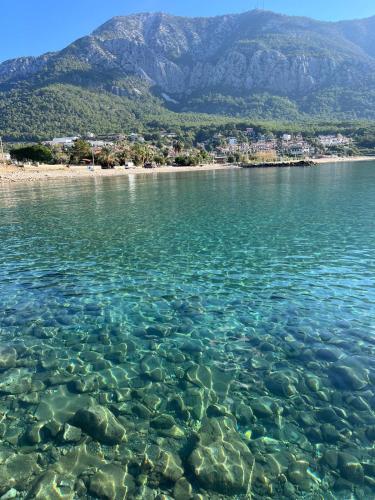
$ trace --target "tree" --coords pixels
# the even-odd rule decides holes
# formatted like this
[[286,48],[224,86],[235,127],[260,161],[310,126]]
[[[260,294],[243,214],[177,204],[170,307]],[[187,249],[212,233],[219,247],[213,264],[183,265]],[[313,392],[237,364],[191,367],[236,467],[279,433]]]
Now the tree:
[[31,161],[43,163],[52,163],[53,159],[53,154],[52,150],[48,147],[44,145],[40,144],[29,146],[13,149],[10,152],[11,157],[16,159],[18,161]]
[[65,150],[58,146],[55,146],[52,150],[54,163],[61,164],[65,164],[69,163],[69,153]]
[[151,160],[153,153],[150,148],[146,145],[137,143],[133,146],[131,154],[133,162],[134,160],[135,165],[142,165],[146,162]]
[[92,155],[92,150],[90,144],[83,140],[79,139],[74,142],[74,144],[70,151],[70,157],[69,162],[70,164],[75,163],[79,163],[84,159],[91,159]]
[[183,149],[183,145],[181,141],[175,141],[173,145],[174,150],[176,154],[182,153],[181,152]]
[[153,160],[156,164],[160,166],[165,164],[165,158],[164,156],[160,154],[156,154],[153,159]]
[[117,158],[113,151],[109,148],[108,147],[104,147],[97,156],[97,161],[102,167],[107,168],[113,168],[116,163]]

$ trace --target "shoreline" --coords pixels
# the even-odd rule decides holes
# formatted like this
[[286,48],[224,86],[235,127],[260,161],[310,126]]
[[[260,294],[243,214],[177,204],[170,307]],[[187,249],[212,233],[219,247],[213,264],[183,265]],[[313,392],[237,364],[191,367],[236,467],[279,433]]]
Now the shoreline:
[[146,169],[142,167],[135,167],[126,169],[123,167],[118,167],[114,169],[103,169],[100,167],[95,167],[94,171],[90,171],[86,166],[72,166],[69,168],[63,165],[47,165],[19,167],[15,166],[6,166],[0,164],[0,184],[10,183],[27,182],[46,181],[62,179],[85,179],[101,177],[115,177],[135,175],[146,175],[164,173],[174,173],[183,172],[237,169],[239,167],[228,164],[223,165],[219,164],[208,164],[200,166],[181,167],[165,166],[152,169]]
[[[207,164],[200,166],[189,166],[185,167],[165,166],[153,169],[145,169],[141,167],[135,167],[127,169],[120,167],[113,169],[103,169],[96,167],[94,171],[90,171],[86,166],[73,166],[69,168],[63,165],[47,165],[19,167],[15,166],[0,165],[0,185],[13,183],[49,181],[63,179],[84,179],[102,177],[114,177],[134,175],[146,175],[164,173],[193,172],[235,169],[239,169],[238,165],[226,164]],[[375,161],[375,157],[363,156],[355,157],[328,157],[311,160],[317,165],[333,163]]]
[[351,157],[326,157],[315,159],[312,160],[317,164],[338,163],[353,162],[374,161],[375,161],[375,156],[355,156]]

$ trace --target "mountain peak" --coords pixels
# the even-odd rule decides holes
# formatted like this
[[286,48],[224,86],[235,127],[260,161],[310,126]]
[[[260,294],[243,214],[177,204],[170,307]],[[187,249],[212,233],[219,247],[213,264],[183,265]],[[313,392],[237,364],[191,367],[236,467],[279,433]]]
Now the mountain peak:
[[[76,41],[62,51],[37,58],[23,58],[0,64],[0,96],[4,103],[0,124],[0,132],[5,126],[12,130],[14,109],[21,113],[20,124],[33,123],[33,119],[24,118],[33,106],[25,96],[35,99],[52,88],[54,97],[50,102],[53,110],[61,95],[65,95],[62,109],[69,109],[69,95],[90,92],[82,107],[86,106],[90,96],[99,95],[104,99],[115,100],[114,108],[149,106],[149,115],[156,105],[175,111],[195,111],[227,115],[293,119],[309,116],[375,118],[375,17],[362,20],[331,23],[300,17],[293,17],[259,9],[239,14],[194,18],[173,16],[162,12],[137,14],[114,17],[95,30],[91,35]],[[13,101],[21,95],[21,103]],[[71,119],[77,120],[78,111]]]

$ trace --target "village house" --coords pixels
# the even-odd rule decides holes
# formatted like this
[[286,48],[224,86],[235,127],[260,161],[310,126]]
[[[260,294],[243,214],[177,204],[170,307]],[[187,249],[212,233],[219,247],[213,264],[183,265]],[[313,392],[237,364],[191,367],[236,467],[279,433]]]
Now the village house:
[[340,134],[336,135],[321,135],[318,137],[318,141],[320,145],[326,148],[341,146],[348,146],[352,143],[352,139],[351,139]]
[[295,157],[307,157],[311,156],[315,153],[315,149],[306,141],[300,136],[297,136],[299,140],[295,139],[296,140],[282,140],[281,144],[280,153],[284,155]]
[[100,140],[89,140],[88,143],[89,143],[91,147],[96,148],[110,147],[114,145],[114,143],[112,142]]
[[109,143],[120,142],[125,140],[126,136],[123,134],[118,133],[116,134],[103,134],[94,136],[92,133],[92,137],[88,138],[91,139],[99,141],[103,141]]
[[314,151],[312,147],[309,145],[305,143],[298,143],[300,144],[295,144],[290,147],[287,151],[289,156],[298,157],[308,157],[312,155]]
[[73,136],[75,137],[67,137],[53,138],[52,141],[47,141],[44,143],[53,146],[71,147],[73,146],[75,141],[76,141],[81,137],[77,136]]
[[254,137],[255,135],[255,133],[254,128],[250,127],[251,128],[246,128],[245,134],[250,137]]
[[253,153],[264,152],[268,152],[275,151],[277,148],[277,140],[273,139],[271,140],[262,139],[264,140],[259,140],[251,144],[251,150]]
[[238,142],[237,139],[238,138],[232,137],[228,137],[227,140],[228,145],[231,146],[236,146]]
[[143,143],[145,142],[145,138],[139,134],[137,133],[131,133],[128,137],[131,142],[139,142]]

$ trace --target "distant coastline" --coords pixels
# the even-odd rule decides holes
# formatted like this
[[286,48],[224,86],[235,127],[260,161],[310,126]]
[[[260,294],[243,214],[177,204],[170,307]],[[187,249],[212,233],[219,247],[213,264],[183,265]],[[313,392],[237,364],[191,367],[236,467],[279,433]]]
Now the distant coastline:
[[337,163],[350,162],[372,161],[375,161],[375,156],[355,156],[351,157],[327,157],[316,159],[313,161],[317,164]]
[[[152,169],[146,169],[139,167],[130,168],[118,167],[114,169],[103,169],[96,167],[94,171],[90,171],[86,166],[72,166],[69,168],[63,165],[51,165],[27,166],[23,168],[15,166],[0,165],[0,184],[7,184],[23,182],[29,182],[50,181],[62,179],[87,179],[91,177],[113,177],[135,175],[146,175],[164,173],[195,172],[200,171],[207,171],[237,169],[237,166],[229,164],[207,164],[199,166],[189,166],[185,167],[165,166]],[[313,160],[315,164],[341,163],[350,162],[375,161],[375,157],[363,156],[356,156],[354,157],[326,157]]]

